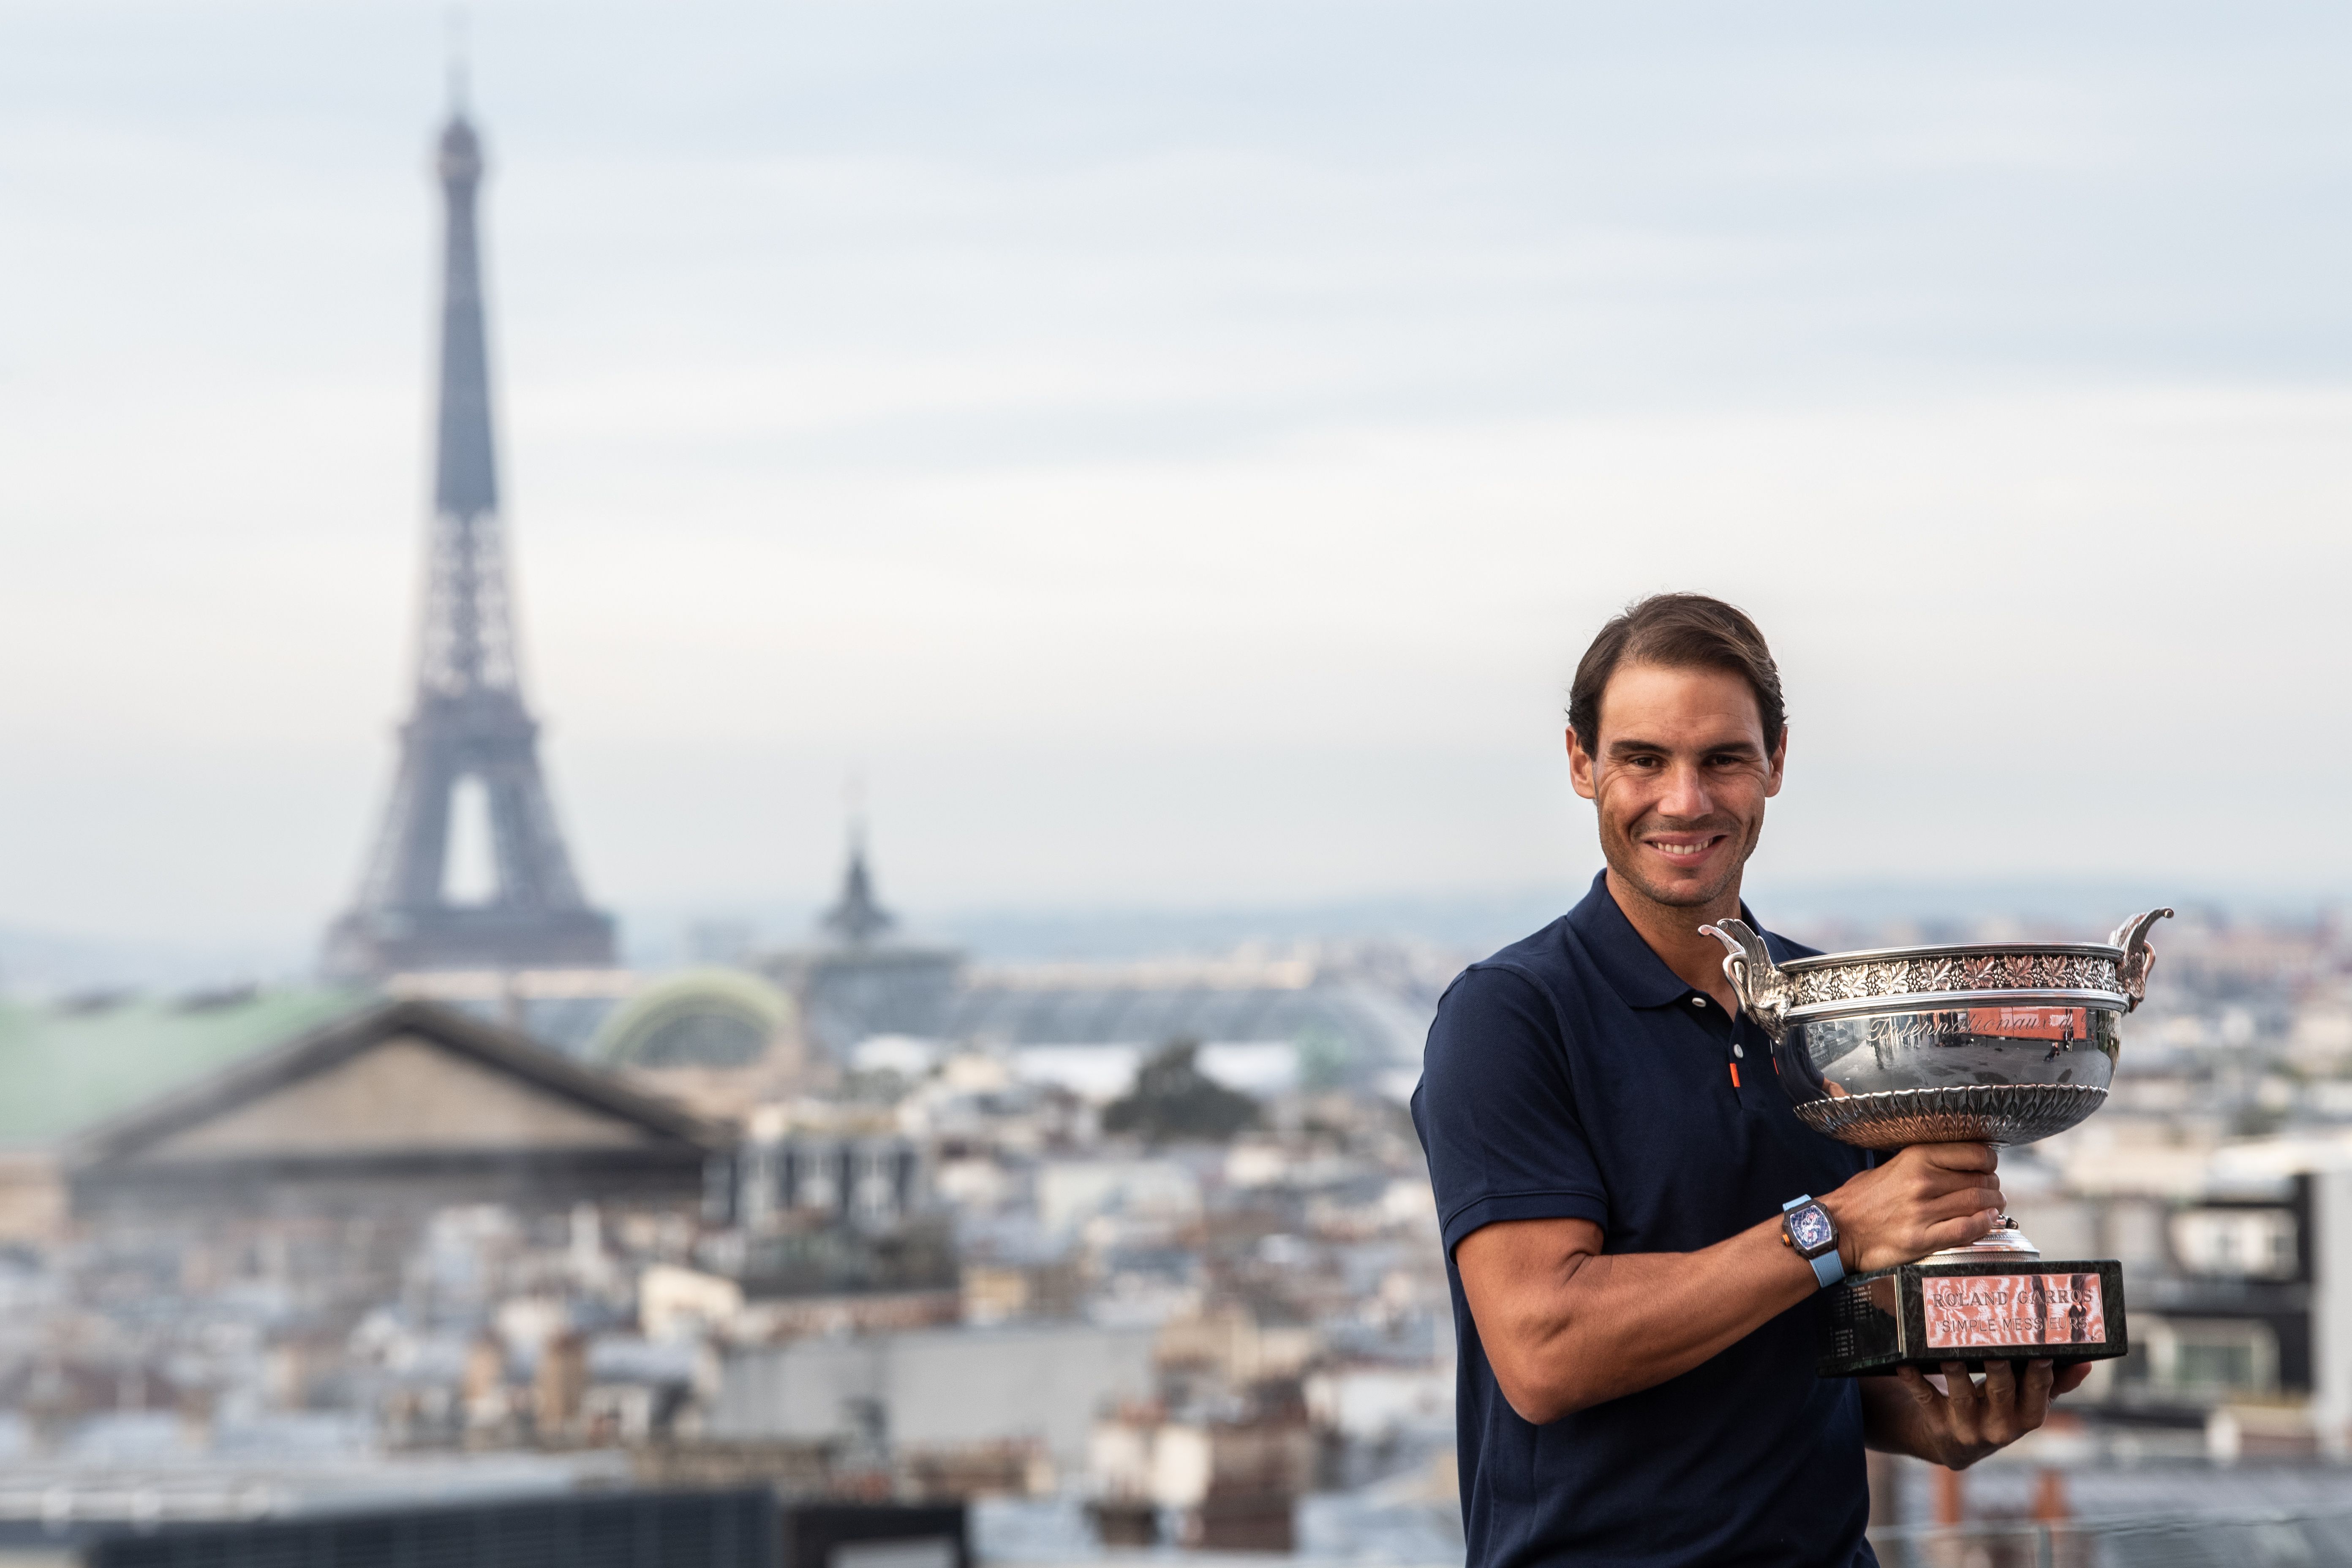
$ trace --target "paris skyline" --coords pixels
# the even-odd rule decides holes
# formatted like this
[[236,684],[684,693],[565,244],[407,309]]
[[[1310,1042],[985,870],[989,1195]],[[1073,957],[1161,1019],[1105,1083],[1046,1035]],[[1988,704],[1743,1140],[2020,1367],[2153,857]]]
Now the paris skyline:
[[[902,907],[1268,903],[1575,884],[1596,860],[1556,753],[1567,669],[1601,616],[1641,591],[1690,584],[1747,605],[1776,642],[1792,698],[1792,781],[1769,827],[1759,878],[2154,877],[2317,896],[2352,868],[2352,830],[2323,813],[2287,861],[2252,849],[2244,775],[2326,780],[2352,759],[2330,585],[2344,576],[2344,124],[2321,69],[2344,25],[2282,11],[2217,32],[2163,12],[2118,47],[2096,14],[2019,21],[2019,35],[1840,8],[1801,39],[1708,7],[1696,31],[1598,12],[1279,9],[1245,34],[1240,11],[638,9],[478,11],[472,96],[487,141],[495,350],[527,672],[565,826],[589,887],[619,910],[820,899],[839,868],[844,779],[866,778],[885,893]],[[195,5],[147,14],[102,5],[10,12],[0,176],[25,228],[8,258],[16,363],[0,384],[17,570],[3,586],[1,923],[148,938],[194,931],[303,942],[352,891],[404,696],[428,444],[432,128],[444,108],[437,12]]]

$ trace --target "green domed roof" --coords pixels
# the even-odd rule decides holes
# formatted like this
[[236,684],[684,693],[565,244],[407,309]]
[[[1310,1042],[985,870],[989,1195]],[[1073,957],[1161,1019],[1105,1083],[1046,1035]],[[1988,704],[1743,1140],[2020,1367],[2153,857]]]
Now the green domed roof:
[[589,1048],[591,1059],[606,1068],[748,1068],[765,1055],[779,1037],[793,1027],[796,1013],[790,996],[758,976],[735,969],[704,968],[682,972],[656,983],[616,1009],[598,1031]]

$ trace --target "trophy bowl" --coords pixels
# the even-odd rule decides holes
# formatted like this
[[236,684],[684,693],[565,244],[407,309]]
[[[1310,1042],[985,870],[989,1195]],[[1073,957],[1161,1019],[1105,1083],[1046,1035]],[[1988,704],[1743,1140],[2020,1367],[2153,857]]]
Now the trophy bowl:
[[1724,968],[1746,1010],[1772,1039],[1776,1068],[1800,1119],[1815,1131],[1854,1146],[1885,1150],[1930,1142],[2032,1142],[2074,1126],[2100,1107],[2108,1092],[2120,1044],[2120,1020],[2142,1001],[2153,955],[2145,939],[2150,927],[2174,911],[2162,908],[2132,918],[2102,944],[2000,943],[1919,946],[1824,954],[1776,965],[1755,931],[1736,918],[1701,928],[1727,948]]

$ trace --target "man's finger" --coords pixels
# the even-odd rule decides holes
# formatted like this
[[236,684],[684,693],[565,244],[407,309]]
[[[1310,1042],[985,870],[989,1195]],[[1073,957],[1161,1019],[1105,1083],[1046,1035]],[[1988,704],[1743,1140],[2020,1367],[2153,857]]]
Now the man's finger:
[[1970,1187],[1922,1198],[1919,1205],[1930,1220],[1940,1220],[1964,1216],[1978,1213],[1988,1213],[1997,1215],[2004,1211],[2005,1197],[1997,1188]]
[[2052,1394],[2053,1363],[2047,1360],[2036,1360],[2028,1364],[2020,1382],[2016,1417],[2022,1431],[2037,1430],[2046,1420]]
[[2004,1361],[1987,1361],[1984,1383],[1986,1423],[1979,1436],[1995,1444],[2005,1444],[2013,1440],[2026,1429],[2020,1383],[2013,1363]]
[[1983,1409],[1982,1391],[1962,1363],[1948,1362],[1940,1367],[1946,1378],[1947,1397],[1955,1431],[1972,1438],[1978,1429]]
[[1998,1153],[1990,1144],[1979,1142],[1945,1142],[1913,1146],[1918,1150],[1923,1163],[1951,1170],[1990,1172],[1998,1168]]
[[1960,1217],[1944,1220],[1926,1226],[1920,1235],[1927,1251],[1967,1245],[1990,1234],[1999,1216],[1998,1210],[1978,1210]]
[[2088,1362],[2076,1362],[2056,1373],[2053,1387],[2053,1397],[2073,1392],[2091,1375],[2095,1363]]
[[1948,1198],[1966,1192],[1982,1192],[1998,1196],[2001,1192],[2001,1183],[1997,1173],[1982,1171],[1927,1166],[1911,1172],[1908,1184],[1915,1201],[1927,1202]]
[[1919,1207],[1936,1211],[1939,1217],[1967,1211],[1971,1208],[2000,1208],[2005,1203],[2005,1195],[1998,1184],[1973,1176],[1958,1184],[1944,1185],[1923,1180],[1909,1200]]
[[1917,1405],[1931,1411],[1944,1397],[1927,1378],[1914,1366],[1906,1364],[1898,1367],[1896,1373],[1897,1379]]

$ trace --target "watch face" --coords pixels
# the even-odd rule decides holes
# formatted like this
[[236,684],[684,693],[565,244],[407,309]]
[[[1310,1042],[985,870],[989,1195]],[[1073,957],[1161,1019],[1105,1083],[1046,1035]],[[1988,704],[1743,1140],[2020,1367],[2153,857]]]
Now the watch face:
[[1808,1254],[1825,1248],[1834,1241],[1834,1231],[1832,1224],[1826,1213],[1818,1204],[1809,1204],[1787,1213],[1786,1225],[1798,1249]]

